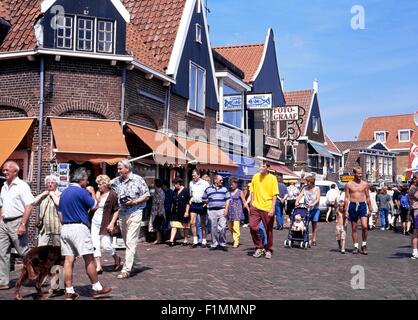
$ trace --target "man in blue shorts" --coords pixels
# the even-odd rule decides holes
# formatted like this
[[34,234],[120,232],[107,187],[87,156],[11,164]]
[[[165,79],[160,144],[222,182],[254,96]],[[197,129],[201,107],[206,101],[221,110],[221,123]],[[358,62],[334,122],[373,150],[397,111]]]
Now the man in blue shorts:
[[368,183],[362,180],[362,167],[355,167],[353,170],[354,180],[348,183],[347,184],[345,190],[345,206],[344,210],[352,226],[352,236],[354,247],[353,254],[359,254],[358,235],[358,220],[361,219],[362,231],[362,239],[361,254],[368,255],[367,246],[367,242],[368,220],[370,215],[373,211],[370,199]]

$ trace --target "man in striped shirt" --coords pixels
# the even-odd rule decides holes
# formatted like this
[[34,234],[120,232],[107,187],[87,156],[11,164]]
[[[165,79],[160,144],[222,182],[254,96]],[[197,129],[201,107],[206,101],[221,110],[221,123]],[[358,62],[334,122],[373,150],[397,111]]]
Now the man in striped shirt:
[[226,244],[226,233],[227,217],[230,199],[230,193],[226,188],[222,186],[223,180],[222,176],[216,175],[213,181],[213,185],[207,187],[203,195],[202,200],[207,203],[208,207],[208,215],[211,222],[211,228],[212,244],[209,250],[217,250],[218,248],[224,251],[228,251]]

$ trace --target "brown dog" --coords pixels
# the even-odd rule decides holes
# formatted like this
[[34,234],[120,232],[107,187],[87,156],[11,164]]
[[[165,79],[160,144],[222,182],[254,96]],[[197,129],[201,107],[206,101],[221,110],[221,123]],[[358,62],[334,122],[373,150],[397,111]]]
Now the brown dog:
[[52,246],[42,246],[33,248],[28,252],[23,261],[23,266],[19,278],[16,283],[15,290],[15,300],[21,300],[20,289],[22,283],[27,279],[36,279],[36,287],[39,299],[45,299],[49,297],[50,293],[48,292],[42,292],[42,285],[48,275],[50,275],[51,268],[55,265],[59,265],[63,266],[64,262],[64,259],[61,254],[61,248]]

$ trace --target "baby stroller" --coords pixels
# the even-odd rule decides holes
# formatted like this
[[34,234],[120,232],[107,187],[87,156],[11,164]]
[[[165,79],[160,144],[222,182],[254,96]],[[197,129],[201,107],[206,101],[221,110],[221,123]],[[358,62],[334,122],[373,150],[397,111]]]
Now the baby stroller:
[[305,206],[299,206],[292,211],[291,218],[291,225],[292,227],[295,220],[295,218],[298,213],[301,217],[305,228],[305,232],[299,231],[294,231],[290,226],[288,235],[288,239],[284,241],[284,247],[292,248],[296,243],[301,249],[306,249],[311,247],[311,243],[309,239],[309,232],[310,214],[308,208]]

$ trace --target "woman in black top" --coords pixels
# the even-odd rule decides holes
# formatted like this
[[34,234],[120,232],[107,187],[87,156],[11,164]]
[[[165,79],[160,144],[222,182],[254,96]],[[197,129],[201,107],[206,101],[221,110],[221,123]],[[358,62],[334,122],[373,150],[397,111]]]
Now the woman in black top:
[[173,246],[175,245],[175,237],[178,229],[183,229],[184,235],[183,245],[188,245],[189,218],[184,216],[189,212],[190,193],[188,189],[184,187],[184,181],[180,178],[176,178],[173,183],[174,183],[175,190],[173,194],[172,203],[171,218],[170,222],[171,228],[171,233],[170,240],[166,242],[168,245]]

